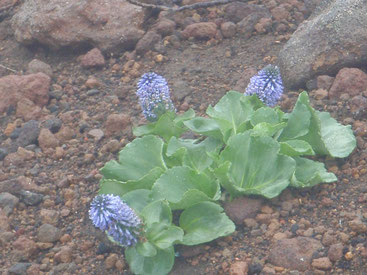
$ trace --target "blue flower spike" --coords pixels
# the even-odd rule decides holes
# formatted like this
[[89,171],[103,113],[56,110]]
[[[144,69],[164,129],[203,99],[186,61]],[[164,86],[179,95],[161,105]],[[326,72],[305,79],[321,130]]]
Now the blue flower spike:
[[170,97],[169,88],[167,83],[165,79],[161,76],[153,72],[143,74],[138,82],[137,87],[138,87],[137,94],[139,98],[139,102],[142,108],[143,113],[147,120],[153,122],[158,120],[161,115],[168,111],[176,111]]
[[107,232],[114,240],[123,246],[133,246],[138,242],[142,224],[141,220],[139,218],[130,207],[117,196],[110,194],[107,195],[103,194],[95,197],[91,204],[89,212],[89,216],[95,226],[102,230]]
[[268,106],[271,107],[275,106],[281,98],[284,89],[282,80],[279,69],[277,66],[269,64],[261,70],[254,76],[250,80],[250,82],[245,91],[245,95],[251,95],[256,94],[258,98]]

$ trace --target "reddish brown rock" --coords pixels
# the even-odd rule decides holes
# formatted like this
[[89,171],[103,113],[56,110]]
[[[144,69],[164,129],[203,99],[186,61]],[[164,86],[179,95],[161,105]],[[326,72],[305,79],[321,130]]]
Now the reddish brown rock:
[[22,98],[18,101],[16,109],[16,116],[22,118],[26,121],[33,120],[31,119],[37,120],[41,115],[41,108],[33,103],[34,102],[27,98]]
[[266,33],[271,30],[272,25],[272,21],[271,18],[261,18],[258,23],[254,26],[254,30],[255,28],[256,32],[261,33],[261,34]]
[[120,114],[112,114],[107,117],[107,118],[105,126],[106,130],[105,131],[106,136],[111,136],[115,134],[122,133],[130,123],[130,118],[128,115]]
[[59,145],[59,141],[48,129],[44,128],[42,128],[39,135],[38,140],[40,148],[44,151],[45,150],[49,148],[54,148],[58,146]]
[[136,53],[139,54],[143,54],[148,51],[151,50],[153,50],[154,45],[160,41],[161,40],[161,36],[154,31],[148,31],[139,41],[136,46]]
[[62,127],[55,135],[56,138],[62,143],[67,141],[73,138],[74,138],[75,134],[75,130],[67,126],[62,126]]
[[332,85],[329,91],[329,98],[339,98],[342,93],[347,93],[351,96],[360,95],[367,89],[367,74],[357,68],[343,68],[338,72]]
[[236,25],[232,22],[225,22],[220,25],[221,30],[222,34],[224,38],[229,38],[233,37],[236,33]]
[[224,208],[226,213],[234,222],[238,224],[243,224],[244,220],[250,218],[254,218],[259,211],[260,211],[262,204],[262,200],[260,199],[253,199],[245,197],[240,197],[233,200],[234,201],[227,202],[225,203]]
[[343,254],[343,245],[342,243],[339,243],[331,245],[328,252],[328,256],[330,260],[334,262],[338,261],[342,258]]
[[94,48],[81,57],[81,64],[82,66],[87,68],[94,67],[101,67],[105,65],[105,61],[104,57],[101,52],[98,48]]
[[268,260],[274,265],[284,267],[292,270],[305,271],[309,269],[310,267],[312,256],[318,249],[323,248],[320,242],[314,239],[306,237],[296,237],[298,238],[287,239],[283,239],[275,242],[271,248]]
[[173,21],[166,18],[161,18],[153,27],[152,29],[156,31],[156,32],[164,37],[165,36],[170,35],[174,32],[176,25],[177,24]]
[[313,260],[311,266],[312,264],[312,267],[323,270],[327,270],[331,269],[332,265],[328,257],[321,257],[323,258],[318,258]]
[[107,257],[105,261],[105,263],[106,269],[110,269],[114,267],[116,263],[119,258],[117,254],[113,253]]
[[9,105],[16,106],[19,100],[23,98],[26,98],[30,100],[35,104],[42,107],[48,103],[49,97],[48,93],[50,85],[50,77],[43,73],[38,73],[22,76],[10,75],[0,78],[0,113],[6,111]]
[[18,251],[17,252],[18,256],[20,253],[24,258],[28,259],[32,257],[36,253],[38,249],[36,243],[32,240],[28,239],[26,236],[20,236],[17,240],[13,242],[13,248]]
[[17,166],[22,164],[23,163],[23,159],[16,153],[10,153],[4,158],[3,163],[4,167],[7,167],[11,165]]
[[26,161],[33,160],[31,159],[35,158],[35,153],[33,151],[27,150],[21,147],[18,147],[17,153],[18,155],[21,159],[21,160],[25,162]]
[[314,97],[319,100],[324,99],[328,97],[328,91],[323,89],[316,89],[318,90],[314,90],[310,93],[313,94]]
[[41,274],[40,271],[40,265],[38,264],[33,263],[27,270],[27,275],[37,275]]
[[14,35],[18,42],[28,45],[38,43],[46,45],[51,48],[55,49],[59,49],[67,46],[75,48],[90,45],[97,47],[104,52],[122,52],[126,50],[132,50],[144,33],[141,28],[144,18],[144,14],[142,8],[124,1],[117,0],[103,1],[96,0],[84,1],[54,0],[36,0],[32,1],[26,1],[12,18],[12,27],[14,31]]
[[43,224],[38,228],[37,237],[39,241],[39,242],[46,243],[52,243],[57,241],[61,238],[62,232],[61,230],[49,224]]
[[195,23],[188,26],[182,31],[182,34],[183,38],[187,39],[191,37],[198,39],[209,39],[213,38],[216,34],[217,30],[217,26],[215,23],[211,22],[202,22],[198,23]]
[[231,264],[229,274],[232,275],[247,275],[248,273],[248,266],[247,262],[243,261],[238,261]]
[[279,22],[282,21],[286,21],[289,16],[290,15],[288,11],[285,7],[284,5],[280,5],[271,10],[271,13],[274,19]]
[[72,248],[68,246],[63,246],[60,250],[60,251],[55,254],[55,258],[54,256],[56,262],[66,263],[70,263],[72,260]]
[[58,211],[50,209],[41,209],[40,213],[40,217],[41,217],[43,223],[47,223],[56,226],[59,220],[59,216],[60,216]]
[[366,233],[367,231],[367,223],[363,222],[361,219],[357,218],[349,222],[348,224],[351,229],[352,230],[358,233]]

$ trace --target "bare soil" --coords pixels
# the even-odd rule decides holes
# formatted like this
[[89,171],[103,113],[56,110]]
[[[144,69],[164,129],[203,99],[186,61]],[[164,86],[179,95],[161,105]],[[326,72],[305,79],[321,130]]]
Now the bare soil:
[[[248,68],[260,69],[271,61],[276,61],[276,57],[283,44],[274,32],[245,39],[238,34],[233,38],[216,41],[180,41],[179,47],[167,46],[162,53],[163,62],[156,62],[156,51],[132,59],[141,65],[136,76],[122,70],[128,60],[126,56],[106,56],[106,66],[100,69],[83,69],[77,58],[81,52],[52,52],[41,46],[25,47],[16,42],[9,28],[9,21],[6,19],[0,23],[0,64],[5,65],[21,73],[26,72],[28,63],[35,58],[42,60],[53,68],[52,84],[58,84],[64,88],[70,85],[75,88],[74,93],[65,91],[61,99],[51,99],[44,112],[59,118],[67,112],[73,118],[69,122],[63,121],[63,126],[76,129],[76,136],[65,145],[66,154],[64,158],[57,159],[41,153],[35,159],[25,162],[17,167],[0,167],[6,179],[26,176],[36,184],[47,188],[43,202],[36,206],[27,206],[21,201],[8,217],[14,236],[9,243],[3,244],[0,253],[0,270],[6,275],[9,268],[18,262],[28,262],[39,267],[44,274],[129,274],[128,266],[123,259],[123,249],[111,246],[101,233],[92,226],[87,214],[90,201],[97,193],[100,176],[98,170],[107,161],[116,157],[116,152],[101,152],[101,148],[113,139],[119,140],[121,146],[134,139],[131,128],[144,121],[135,94],[135,84],[142,73],[153,71],[165,77],[171,88],[175,105],[180,112],[191,107],[200,115],[204,115],[207,105],[216,103],[225,93],[236,85],[242,74]],[[171,274],[187,275],[192,274],[230,274],[231,265],[237,261],[246,261],[249,266],[249,274],[276,274],[367,274],[367,251],[366,232],[354,232],[348,224],[357,216],[367,222],[366,153],[366,136],[361,136],[358,147],[349,158],[340,160],[325,159],[326,164],[338,177],[338,183],[323,184],[307,190],[287,190],[277,199],[265,201],[264,205],[269,207],[280,227],[270,234],[268,224],[257,220],[258,226],[251,228],[244,225],[238,225],[234,234],[199,247],[199,253],[189,257],[178,256]],[[314,229],[324,227],[321,233],[314,232],[311,236],[322,241],[327,231],[335,238],[331,243],[343,243],[343,258],[332,264],[332,269],[324,270],[311,269],[304,273],[270,265],[267,260],[275,233],[285,233],[291,236],[303,236],[308,227]],[[18,259],[11,244],[22,234],[37,241],[37,232],[41,222],[39,214],[42,208],[60,211],[66,208],[71,210],[70,214],[60,218],[57,226],[68,241],[54,243],[52,247],[40,250],[27,259]],[[122,134],[96,141],[87,134],[90,129],[104,129],[107,116],[114,113],[122,113],[130,116],[131,124]],[[328,111],[340,122],[352,123],[357,119],[366,123],[366,116],[356,118],[349,110],[349,100],[337,102],[326,99],[316,100],[311,92],[312,105],[318,110]],[[59,263],[53,259],[62,246],[72,247],[72,258],[66,267],[55,268]],[[3,133],[8,124],[17,121],[21,126],[24,122],[15,116],[15,111],[0,116],[1,134],[0,141],[6,143],[8,137]],[[99,93],[89,97],[85,83],[90,76],[96,78],[100,84]],[[281,105],[286,112],[294,104],[299,91],[287,91]],[[185,97],[178,101],[182,80],[187,90]],[[330,244],[326,244],[324,250],[313,258],[319,258],[327,255]],[[115,253],[121,265],[109,264]],[[286,211],[284,201],[292,202],[292,209]],[[8,70],[0,68],[0,76],[11,74]],[[81,116],[87,114],[86,127]],[[57,111],[53,112],[51,106],[57,106]],[[37,172],[28,172],[36,167]]]

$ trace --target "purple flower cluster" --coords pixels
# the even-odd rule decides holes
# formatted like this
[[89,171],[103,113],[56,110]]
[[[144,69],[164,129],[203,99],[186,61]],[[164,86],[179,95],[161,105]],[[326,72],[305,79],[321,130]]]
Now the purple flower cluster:
[[256,94],[258,98],[268,106],[272,107],[276,105],[281,98],[284,89],[282,79],[280,73],[280,71],[278,67],[270,64],[265,67],[261,70],[254,76],[250,80],[250,82],[245,91],[245,95],[251,95]]
[[114,240],[124,246],[134,246],[138,241],[141,225],[142,224],[140,219],[128,205],[121,200],[119,196],[108,194],[109,195],[102,194],[104,195],[97,195],[92,202],[90,207],[89,216],[95,226],[100,229],[107,232]]
[[147,120],[151,121],[155,121],[159,119],[159,117],[167,111],[171,111],[175,112],[175,108],[170,98],[169,89],[168,85],[165,79],[161,76],[153,72],[149,72],[144,74],[140,79],[137,85],[138,88],[137,93],[141,107],[142,107],[143,113]]

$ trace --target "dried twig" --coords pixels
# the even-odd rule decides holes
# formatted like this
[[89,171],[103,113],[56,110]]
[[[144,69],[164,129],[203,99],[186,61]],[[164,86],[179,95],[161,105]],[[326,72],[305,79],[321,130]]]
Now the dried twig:
[[237,1],[242,2],[247,2],[250,0],[217,0],[209,2],[201,2],[189,5],[185,5],[180,7],[171,7],[160,5],[142,3],[138,1],[134,0],[125,0],[128,2],[135,5],[146,8],[151,8],[160,10],[173,12],[177,12],[189,9],[192,9],[205,8],[218,5],[222,5]]
[[10,71],[14,73],[17,73],[17,71],[5,66],[1,64],[0,63],[0,67]]

